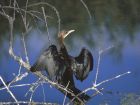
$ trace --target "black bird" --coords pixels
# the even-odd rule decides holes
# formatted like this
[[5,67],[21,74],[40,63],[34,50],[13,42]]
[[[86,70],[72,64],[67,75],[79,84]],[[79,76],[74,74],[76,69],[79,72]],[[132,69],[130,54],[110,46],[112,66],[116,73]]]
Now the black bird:
[[69,65],[68,65],[71,70],[74,74],[77,79],[83,81],[85,78],[86,80],[86,78],[91,70],[93,70],[93,57],[90,51],[85,48],[82,49],[79,55],[80,56],[74,57],[69,55],[66,48],[64,44],[64,38],[69,35],[69,33],[73,32],[75,30],[69,30],[71,31],[66,32],[68,31],[60,31],[62,32],[58,35],[59,45],[60,45],[59,48],[59,52],[61,55],[62,58],[62,55],[65,60],[66,61],[67,61]]
[[[92,54],[86,49],[84,47],[78,57],[73,57],[69,55],[66,48],[64,44],[64,40],[66,36],[67,36],[72,32],[75,30],[73,30],[67,31],[62,31],[58,34],[58,38],[59,44],[58,42],[57,49],[55,45],[51,45],[48,49],[43,52],[35,64],[31,67],[31,71],[34,72],[40,70],[46,70],[48,74],[50,79],[52,80],[56,80],[57,82],[65,87],[68,85],[68,87],[66,87],[72,91],[74,95],[81,93],[81,91],[75,87],[74,79],[73,78],[73,74],[74,74],[76,78],[82,81],[87,77],[89,73],[93,68],[93,59]],[[70,99],[76,98],[75,99],[73,100],[79,102],[80,102],[79,99],[78,99],[79,97],[82,101],[86,101],[90,99],[90,98],[91,97],[84,93],[80,95],[79,95],[77,99],[76,97],[69,93],[67,93],[67,95]],[[66,92],[66,91],[59,89],[61,92],[65,94]]]
[[[81,90],[77,89],[75,86],[74,80],[73,78],[73,74],[75,74],[75,77],[80,80],[82,81],[87,77],[89,73],[93,68],[93,59],[92,54],[86,49],[84,47],[78,57],[73,57],[69,55],[66,48],[64,44],[64,38],[69,35],[69,33],[73,32],[73,30],[70,31],[60,31],[62,32],[58,35],[59,45],[60,45],[59,48],[59,53],[66,63],[65,64],[67,65],[67,69],[65,70],[64,74],[59,82],[62,85],[66,87],[69,82],[69,84],[68,89],[72,90],[75,95],[79,94],[80,93],[81,93]],[[90,95],[89,97],[87,94],[80,94],[82,95],[78,96],[82,101],[86,101],[90,99]],[[67,92],[67,96],[71,99],[72,99],[75,97],[68,93]],[[76,101],[80,101],[77,99],[73,100]]]

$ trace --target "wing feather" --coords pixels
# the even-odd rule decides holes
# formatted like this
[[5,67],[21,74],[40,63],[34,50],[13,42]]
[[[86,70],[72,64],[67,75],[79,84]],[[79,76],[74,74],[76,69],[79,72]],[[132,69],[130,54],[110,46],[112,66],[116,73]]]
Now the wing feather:
[[33,66],[32,66],[30,70],[33,72],[45,70],[46,62],[47,58],[48,60],[49,54],[49,50],[47,50],[43,52]]
[[74,72],[75,76],[77,79],[82,81],[87,78],[88,75],[91,70],[93,70],[93,57],[90,51],[84,48],[83,48],[80,53],[78,57],[75,57],[75,63],[76,67],[75,65],[75,71]]

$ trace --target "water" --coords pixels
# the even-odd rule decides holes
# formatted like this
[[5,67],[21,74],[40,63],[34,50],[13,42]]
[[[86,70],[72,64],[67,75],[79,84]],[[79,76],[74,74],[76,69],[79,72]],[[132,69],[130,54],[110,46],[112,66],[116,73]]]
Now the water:
[[[61,0],[67,5],[62,8],[61,4],[56,2],[52,4],[60,11],[61,21],[61,29],[75,29],[74,33],[66,38],[65,43],[68,50],[69,54],[76,56],[79,54],[82,47],[85,47],[91,51],[93,55],[95,61],[93,71],[89,75],[87,79],[81,83],[75,79],[76,86],[82,90],[92,86],[95,76],[97,67],[98,59],[98,53],[100,49],[102,50],[107,48],[113,46],[112,48],[104,52],[101,56],[101,60],[99,68],[99,73],[97,83],[110,78],[114,77],[118,75],[126,72],[131,71],[131,74],[129,74],[99,86],[99,89],[104,88],[103,95],[100,94],[92,98],[87,104],[90,105],[101,105],[107,103],[110,105],[120,105],[120,103],[123,98],[123,96],[132,93],[139,95],[140,93],[139,88],[140,90],[140,68],[139,64],[140,60],[140,49],[139,42],[140,38],[139,23],[138,4],[136,0],[126,3],[125,0],[121,2],[114,2],[111,0],[107,3],[102,1],[96,2],[90,1],[86,2],[88,6],[92,16],[92,20],[90,20],[85,9],[80,2],[76,2],[74,7],[73,1],[70,2]],[[28,54],[31,65],[36,61],[41,52],[49,46],[46,29],[42,23],[43,22],[37,22],[38,28],[34,27],[26,36],[26,41]],[[7,40],[9,36],[9,31],[6,29],[0,31],[0,37],[1,41],[0,48],[0,76],[6,81],[11,81],[14,77],[14,73],[18,75],[19,64],[10,57],[8,53],[9,41]],[[45,97],[43,95],[43,91],[41,85],[37,88],[33,96],[33,100],[42,102],[43,101],[52,102],[61,104],[63,103],[64,95],[56,89],[48,84],[44,84]],[[25,60],[23,45],[21,39],[21,32],[23,27],[17,22],[15,26],[14,41],[14,52]],[[18,100],[22,101],[29,100],[30,94],[26,97],[25,95],[29,89],[29,86],[13,88],[11,90]],[[55,44],[57,43],[57,27],[55,21],[48,19],[49,29],[51,42]],[[21,81],[20,81],[15,84],[25,84],[35,82],[38,78],[30,72],[29,75]],[[13,101],[12,97],[9,94],[6,90],[0,90],[1,95],[0,97],[0,101]],[[1,16],[0,19],[1,22],[0,27],[8,25],[7,21],[2,22],[3,18]],[[92,95],[96,91],[89,91],[88,94]],[[23,67],[20,72],[24,73],[26,71]],[[48,10],[48,15],[54,12]],[[67,13],[68,10],[71,13]],[[30,23],[33,24],[33,22]]]

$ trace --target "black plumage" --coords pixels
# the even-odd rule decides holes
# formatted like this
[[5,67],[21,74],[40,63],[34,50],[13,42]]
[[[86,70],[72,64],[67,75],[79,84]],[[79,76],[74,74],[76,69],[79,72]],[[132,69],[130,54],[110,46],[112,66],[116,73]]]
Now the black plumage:
[[[35,64],[31,67],[31,71],[34,72],[40,70],[46,70],[46,71],[48,75],[51,80],[56,80],[57,82],[65,87],[68,85],[68,87],[66,87],[72,91],[74,95],[81,93],[81,91],[75,87],[74,79],[73,78],[73,73],[77,79],[83,81],[87,77],[89,73],[93,68],[93,58],[91,53],[87,49],[83,48],[80,53],[79,56],[75,57],[72,57],[72,56],[68,54],[67,50],[64,44],[64,38],[71,32],[61,31],[63,32],[59,33],[58,38],[59,43],[57,47],[55,45],[51,45],[48,49],[43,52]],[[82,101],[87,101],[91,97],[84,93],[78,96]],[[69,92],[68,94],[67,92],[67,96],[71,99],[75,98]],[[59,89],[62,93],[66,94],[66,91]],[[73,100],[79,102],[79,99],[76,98]],[[58,46],[58,50],[57,48]]]
[[87,78],[88,75],[91,70],[93,70],[93,57],[89,50],[88,50],[85,48],[83,48],[80,53],[79,56],[72,59],[72,63],[71,68],[73,70],[74,74],[77,79],[82,81]]
[[61,78],[63,74],[66,69],[65,63],[64,60],[61,60],[56,47],[55,45],[50,45],[52,46],[48,46],[50,47],[44,51],[40,56],[36,62],[31,68],[30,70],[33,72],[38,71],[45,70],[47,73],[50,79],[53,81],[57,80]]

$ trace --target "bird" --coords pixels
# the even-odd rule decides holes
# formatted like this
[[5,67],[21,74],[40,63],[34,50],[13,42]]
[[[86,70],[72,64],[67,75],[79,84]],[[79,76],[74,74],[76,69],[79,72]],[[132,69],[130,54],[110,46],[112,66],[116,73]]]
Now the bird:
[[[74,82],[73,73],[77,79],[83,81],[88,75],[91,70],[93,70],[93,57],[89,50],[88,50],[85,48],[82,49],[79,55],[80,56],[74,57],[68,54],[67,50],[64,43],[64,39],[71,33],[75,31],[73,30],[69,30],[71,31],[61,31],[60,35],[59,33],[58,35],[59,45],[58,43],[59,47],[59,53],[63,59],[64,59],[66,63],[65,63],[67,66],[67,68],[64,73],[60,81],[57,82],[66,87],[69,82],[68,89],[72,90],[75,95],[77,95],[82,92],[82,91],[77,88],[76,87]],[[84,93],[77,97],[79,98],[83,101],[86,101],[90,99],[91,97]],[[67,92],[67,96],[71,99],[72,99],[75,97],[68,93]],[[74,102],[75,101],[78,101],[79,103],[79,100],[75,98]]]
[[[71,33],[75,31],[74,30],[66,31],[62,30],[58,35],[58,44],[56,45],[50,45],[49,48],[44,51],[40,56],[35,63],[31,68],[31,71],[34,72],[42,70],[45,70],[47,73],[49,77],[52,81],[56,81],[63,86],[69,88],[67,89],[71,90],[74,95],[70,94],[72,93],[67,93],[67,97],[70,99],[74,99],[74,102],[80,102],[79,98],[80,99],[85,102],[86,101],[88,101],[91,97],[85,93],[80,94],[77,99],[75,96],[82,92],[82,91],[77,88],[76,88],[73,75],[79,80],[82,81],[86,79],[90,71],[93,70],[93,57],[89,50],[88,50],[85,48],[83,48],[78,56],[76,57],[71,56],[68,52],[64,43],[64,39]],[[64,94],[66,94],[66,91],[62,89],[58,89]]]
[[93,70],[93,66],[94,62],[92,54],[88,49],[84,48],[83,47],[80,53],[77,57],[74,57],[68,54],[67,50],[64,44],[64,39],[71,33],[75,31],[73,30],[67,31],[63,30],[59,35],[58,33],[59,43],[58,45],[60,45],[59,48],[59,53],[63,56],[64,56],[65,61],[68,61],[69,66],[71,70],[71,72],[72,70],[76,78],[77,79],[81,81],[82,81],[87,78],[87,77],[89,73],[89,72]]

